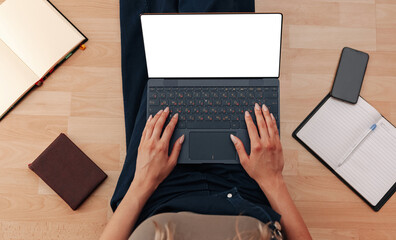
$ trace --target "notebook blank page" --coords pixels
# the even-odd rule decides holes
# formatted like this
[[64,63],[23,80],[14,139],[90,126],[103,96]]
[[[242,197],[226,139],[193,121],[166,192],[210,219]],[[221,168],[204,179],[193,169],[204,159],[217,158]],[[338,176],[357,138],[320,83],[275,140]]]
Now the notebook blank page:
[[308,122],[304,126],[296,135],[329,165],[335,170],[339,162],[341,162],[345,155],[349,150],[369,128],[381,118],[381,115],[373,107],[360,97],[356,104],[352,104],[330,97]]
[[336,171],[343,178],[370,203],[375,206],[392,186],[396,183],[396,130],[387,120],[381,119],[376,128],[359,146],[352,154],[348,160],[340,167]]
[[26,92],[40,79],[10,50],[4,42],[0,40],[0,106],[0,117]]
[[79,44],[83,41],[84,37],[45,0],[7,0],[0,5],[0,37],[14,52],[18,56],[28,65],[37,76],[42,77],[60,60]]

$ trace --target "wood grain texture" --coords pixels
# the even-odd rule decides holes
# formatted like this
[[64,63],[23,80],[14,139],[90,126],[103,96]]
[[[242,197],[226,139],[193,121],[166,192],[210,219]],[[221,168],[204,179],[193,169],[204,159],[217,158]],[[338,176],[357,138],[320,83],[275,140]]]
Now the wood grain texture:
[[[52,0],[54,4],[90,38],[85,51],[78,51],[40,87],[33,90],[0,124],[0,239],[97,239],[111,215],[109,201],[116,184],[125,156],[125,141],[122,96],[119,9],[119,0]],[[361,94],[392,122],[396,124],[396,1],[389,0],[256,0],[256,12],[283,12],[284,18],[281,75],[281,135],[285,156],[284,174],[290,192],[306,222],[314,239],[396,239],[396,196],[392,197],[380,212],[374,212],[307,151],[291,137],[291,133],[329,91],[332,85],[342,47],[349,46],[366,51],[371,55]],[[77,211],[73,211],[41,180],[27,168],[27,164],[34,160],[61,132],[65,133],[94,161],[110,176]]]

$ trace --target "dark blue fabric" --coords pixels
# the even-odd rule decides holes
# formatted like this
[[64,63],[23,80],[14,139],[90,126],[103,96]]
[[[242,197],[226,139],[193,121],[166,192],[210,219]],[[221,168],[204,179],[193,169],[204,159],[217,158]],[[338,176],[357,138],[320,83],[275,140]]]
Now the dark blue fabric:
[[[267,205],[258,203],[253,203],[243,198],[236,187],[219,193],[211,193],[207,190],[201,190],[199,191],[186,193],[177,197],[175,197],[171,200],[157,205],[153,205],[152,208],[147,211],[150,216],[160,213],[186,211],[201,214],[224,215],[245,215],[257,218],[264,223],[278,221],[280,220],[280,216]],[[141,222],[149,216],[141,216]]]
[[[138,219],[136,226],[148,217],[161,212],[169,212],[188,211],[206,214],[216,214],[235,215],[242,214],[255,217],[264,222],[270,220],[279,220],[280,216],[269,207],[269,202],[255,181],[251,179],[240,165],[205,164],[207,165],[177,165],[170,175],[159,186],[145,205]],[[121,44],[122,48],[122,71],[124,102],[125,120],[127,143],[127,156],[113,196],[111,200],[111,206],[114,212],[126,193],[134,176],[136,164],[137,151],[146,119],[146,94],[147,72],[140,20],[140,13],[181,12],[254,12],[254,0],[146,0],[120,0]],[[231,198],[226,197],[228,193],[233,194]]]

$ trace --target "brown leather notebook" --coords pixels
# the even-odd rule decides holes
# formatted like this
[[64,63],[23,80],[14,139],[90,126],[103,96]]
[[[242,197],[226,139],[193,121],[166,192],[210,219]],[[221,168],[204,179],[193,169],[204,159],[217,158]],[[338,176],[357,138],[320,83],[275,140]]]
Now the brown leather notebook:
[[35,161],[29,164],[29,168],[33,171],[45,182],[75,211],[93,191],[106,179],[107,175],[87,156],[64,134],[62,132],[47,148]]

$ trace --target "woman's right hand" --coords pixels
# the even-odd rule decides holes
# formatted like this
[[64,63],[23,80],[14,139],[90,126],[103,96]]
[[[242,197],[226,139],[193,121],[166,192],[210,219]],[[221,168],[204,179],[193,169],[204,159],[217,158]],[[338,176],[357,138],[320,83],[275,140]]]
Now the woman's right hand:
[[257,102],[255,105],[255,113],[257,124],[257,129],[248,111],[245,112],[245,119],[249,136],[250,138],[251,148],[250,155],[247,154],[244,146],[241,140],[232,134],[231,139],[234,144],[239,156],[240,162],[243,167],[250,177],[254,179],[260,186],[263,190],[267,191],[283,182],[282,172],[284,165],[284,159],[278,131],[275,118],[272,114],[270,114],[268,109],[264,104],[261,109]]

